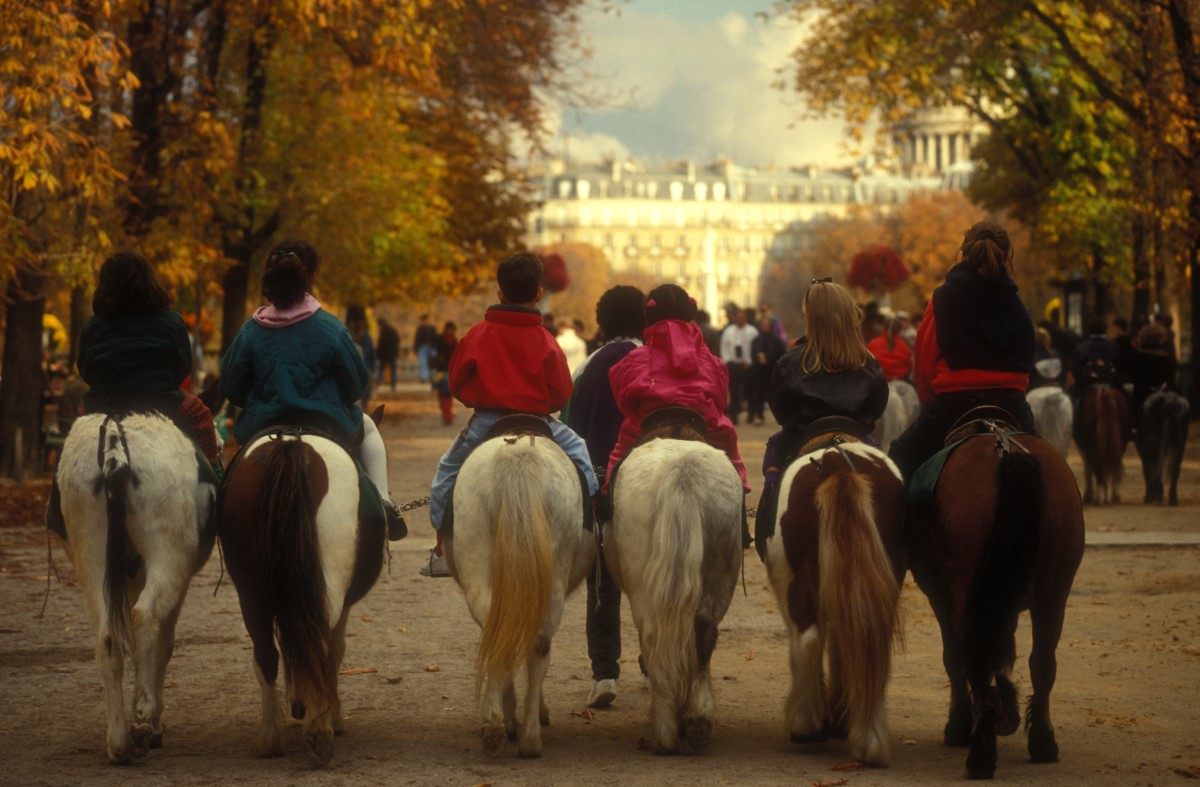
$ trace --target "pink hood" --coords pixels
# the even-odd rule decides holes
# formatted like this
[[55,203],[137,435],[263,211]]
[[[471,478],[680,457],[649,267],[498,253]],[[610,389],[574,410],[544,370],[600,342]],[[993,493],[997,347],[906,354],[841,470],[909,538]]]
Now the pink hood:
[[644,336],[645,345],[633,351],[610,370],[610,381],[616,402],[621,412],[636,425],[649,413],[666,406],[688,407],[702,413],[710,427],[716,427],[722,419],[728,396],[728,377],[726,367],[707,349],[700,328],[692,322],[668,320],[652,324],[646,330]]
[[321,308],[321,304],[310,294],[306,293],[303,299],[295,305],[281,310],[272,305],[260,307],[253,313],[253,320],[260,325],[269,328],[281,328],[296,324],[313,315]]

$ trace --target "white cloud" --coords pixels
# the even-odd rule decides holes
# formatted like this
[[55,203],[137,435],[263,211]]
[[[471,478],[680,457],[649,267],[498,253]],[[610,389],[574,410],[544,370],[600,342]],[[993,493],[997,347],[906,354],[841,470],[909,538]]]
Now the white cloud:
[[[843,145],[845,127],[840,119],[804,120],[804,107],[793,91],[774,88],[794,49],[804,41],[805,29],[793,21],[775,18],[767,22],[746,13],[728,13],[713,19],[686,20],[662,13],[651,13],[624,5],[618,13],[594,11],[584,19],[583,29],[594,54],[586,69],[595,75],[584,89],[611,98],[599,106],[569,110],[563,126],[570,135],[568,149],[573,160],[588,160],[586,153],[622,147],[644,159],[675,159],[688,156],[701,162],[723,154],[742,164],[837,163],[853,156]],[[548,142],[555,151],[561,150],[561,140]]]

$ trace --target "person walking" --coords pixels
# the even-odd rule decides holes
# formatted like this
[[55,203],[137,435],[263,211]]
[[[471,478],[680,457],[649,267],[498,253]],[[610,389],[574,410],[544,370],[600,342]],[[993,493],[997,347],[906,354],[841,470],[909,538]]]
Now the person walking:
[[563,320],[555,337],[556,341],[566,357],[569,371],[573,375],[576,370],[584,361],[588,355],[585,341],[579,334],[574,324],[568,320]]
[[726,327],[721,337],[720,357],[727,367],[729,384],[729,400],[727,414],[734,425],[736,425],[746,397],[749,371],[752,358],[752,344],[759,331],[748,324],[745,310],[735,309],[732,313],[732,323]]
[[748,423],[756,422],[760,424],[765,423],[765,408],[773,370],[777,362],[788,350],[784,341],[774,329],[772,316],[760,316],[759,332],[752,342],[752,365],[750,371],[750,403],[748,417]]
[[458,345],[458,339],[456,333],[456,323],[449,321],[444,324],[442,333],[437,337],[436,346],[436,352],[433,356],[431,363],[433,374],[433,383],[438,399],[443,425],[453,425],[453,395],[450,388],[449,379],[449,369],[452,357]]
[[384,381],[384,372],[388,372],[388,381],[393,392],[396,388],[396,375],[399,352],[399,333],[385,320],[381,318],[378,322],[378,339],[376,347],[376,354],[378,365],[377,380],[381,385]]
[[431,323],[429,314],[422,314],[419,319],[419,324],[415,332],[413,346],[418,359],[418,370],[420,382],[432,382],[432,371],[430,365],[430,359],[435,350],[437,335],[436,327]]

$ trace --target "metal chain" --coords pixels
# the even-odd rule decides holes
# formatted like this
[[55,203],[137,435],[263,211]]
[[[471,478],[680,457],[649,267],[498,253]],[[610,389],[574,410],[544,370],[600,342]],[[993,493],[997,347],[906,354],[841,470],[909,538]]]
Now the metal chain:
[[427,505],[431,502],[429,496],[413,500],[398,507],[399,512],[403,512],[416,509]]

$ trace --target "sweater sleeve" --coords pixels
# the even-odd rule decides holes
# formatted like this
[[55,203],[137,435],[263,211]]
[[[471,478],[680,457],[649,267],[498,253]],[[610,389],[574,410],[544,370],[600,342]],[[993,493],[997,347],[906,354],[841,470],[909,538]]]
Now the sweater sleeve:
[[477,362],[474,356],[475,338],[475,329],[473,328],[464,336],[455,349],[449,361],[448,371],[449,385],[452,394],[457,398],[470,406],[463,398],[463,390],[475,377],[477,373]]
[[346,404],[356,403],[362,396],[369,381],[369,374],[361,352],[354,339],[346,328],[339,323],[335,327],[335,336],[333,373],[337,381],[339,395]]
[[915,353],[914,381],[920,401],[925,404],[933,398],[932,382],[936,373],[937,364],[940,358],[940,349],[938,343],[933,304],[932,299],[927,306],[917,335]]
[[550,403],[549,412],[555,412],[560,411],[569,399],[572,391],[572,382],[569,369],[565,355],[558,343],[546,333],[547,342],[545,362],[545,370]]

